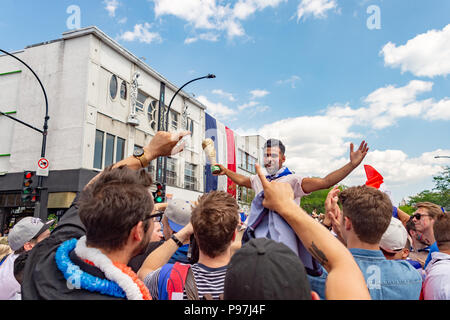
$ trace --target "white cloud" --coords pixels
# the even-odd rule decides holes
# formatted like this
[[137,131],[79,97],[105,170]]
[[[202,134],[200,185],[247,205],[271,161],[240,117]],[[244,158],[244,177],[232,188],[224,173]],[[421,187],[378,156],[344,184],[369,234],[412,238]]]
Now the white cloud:
[[241,111],[246,109],[251,108],[258,105],[259,103],[255,101],[251,101],[249,102],[238,106],[238,109]]
[[[278,138],[286,145],[286,165],[298,174],[307,177],[324,177],[331,172],[340,168],[349,162],[349,148],[351,141],[357,149],[364,137],[353,131],[353,120],[325,115],[323,116],[306,116],[284,119],[257,129],[251,128],[240,128],[235,131],[241,135],[253,135],[258,134],[266,138]],[[340,183],[348,186],[361,185],[367,181],[363,165],[368,164],[374,167],[384,178],[383,186],[391,192],[396,205],[405,195],[412,195],[431,187],[431,177],[441,171],[444,164],[448,163],[448,159],[435,159],[434,155],[450,155],[450,150],[439,149],[429,152],[425,152],[416,157],[408,156],[403,150],[372,150],[369,140],[369,152],[363,162],[345,179]]]
[[[405,117],[415,117],[427,120],[450,120],[450,98],[445,98],[439,101],[432,98],[421,100],[417,99],[420,94],[430,92],[433,86],[432,82],[414,80],[402,87],[398,87],[391,85],[375,90],[362,100],[366,107],[353,108],[348,104],[331,106],[321,111],[319,115],[290,118],[280,120],[263,126],[259,128],[240,128],[235,131],[242,135],[253,135],[258,134],[266,138],[279,138],[286,146],[286,165],[299,174],[305,176],[316,176],[323,177],[348,163],[350,142],[354,143],[356,149],[364,138],[357,130],[362,126],[368,126],[375,130],[379,130],[395,124],[396,120]],[[396,204],[405,196],[415,194],[432,187],[432,176],[442,171],[442,165],[448,163],[448,159],[435,159],[434,155],[450,155],[450,150],[439,149],[412,157],[401,150],[372,150],[369,140],[369,152],[361,165],[356,169],[342,183],[349,186],[365,184],[366,178],[363,164],[371,165],[384,176],[384,187],[391,191],[392,197]],[[260,105],[254,101],[237,107],[248,113]]]
[[410,72],[415,75],[428,77],[443,76],[450,74],[450,23],[441,30],[431,30],[426,33],[418,35],[409,41],[404,45],[397,46],[390,42],[386,44],[380,52],[384,57],[385,65],[395,68],[400,67],[402,72]]
[[306,17],[311,16],[315,18],[327,18],[327,11],[337,8],[337,4],[336,0],[302,0],[298,6],[297,11],[297,20],[298,22],[301,18],[306,19]]
[[433,104],[426,113],[424,117],[428,120],[450,120],[450,98],[446,98],[438,102]]
[[227,99],[232,102],[236,101],[236,100],[232,94],[224,91],[220,89],[215,89],[211,92],[214,94],[218,95]]
[[207,41],[216,42],[219,40],[220,35],[216,33],[210,32],[206,32],[208,33],[203,33],[193,37],[187,38],[185,39],[184,43],[187,44],[193,43],[198,41],[199,40],[203,40]]
[[204,105],[207,107],[206,111],[213,116],[220,120],[226,119],[233,116],[237,114],[236,110],[234,110],[220,103],[216,103],[212,102],[207,98],[204,96],[200,96],[196,99],[199,101]]
[[261,98],[269,94],[270,92],[266,90],[255,89],[255,90],[250,91],[251,97],[251,99],[254,99]]
[[122,40],[131,42],[137,40],[142,43],[146,43],[148,44],[154,42],[161,42],[162,40],[161,36],[156,32],[152,32],[149,30],[152,26],[148,23],[143,24],[136,24],[133,31],[127,31],[123,33],[123,34],[119,36],[119,39]]
[[376,90],[367,96],[363,102],[369,106],[355,109],[351,108],[348,104],[343,106],[339,105],[335,105],[327,108],[326,114],[351,119],[355,124],[364,125],[368,125],[375,129],[382,129],[395,124],[397,119],[408,117],[419,117],[428,120],[450,120],[450,113],[449,109],[450,99],[446,98],[437,102],[433,99],[417,100],[417,95],[432,91],[433,83],[419,80],[414,80],[402,87],[397,87],[390,85]]
[[116,0],[106,0],[103,2],[105,5],[105,9],[107,10],[110,17],[115,17],[115,12],[119,5],[119,2]]
[[293,89],[296,88],[295,83],[300,80],[300,77],[296,75],[294,75],[288,78],[289,79],[279,80],[275,83],[279,85],[289,84]]
[[125,24],[127,21],[128,20],[127,17],[124,17],[120,19],[117,21],[119,24]]
[[[195,29],[202,29],[213,30],[223,32],[231,39],[235,37],[245,36],[245,31],[241,22],[247,19],[256,12],[263,10],[268,7],[274,8],[287,0],[240,0],[235,2],[208,0],[152,0],[155,4],[155,14],[157,18],[166,15],[172,15],[184,20]],[[206,38],[192,37],[185,40],[186,44],[192,43],[198,40],[217,41],[212,38]]]

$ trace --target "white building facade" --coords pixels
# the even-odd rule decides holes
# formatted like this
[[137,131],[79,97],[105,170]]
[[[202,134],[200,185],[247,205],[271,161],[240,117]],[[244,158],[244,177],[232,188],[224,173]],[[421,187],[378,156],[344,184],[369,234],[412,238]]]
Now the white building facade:
[[[49,103],[49,127],[45,157],[49,160],[49,176],[44,178],[44,189],[40,200],[44,209],[38,216],[46,219],[48,213],[61,213],[68,207],[76,195],[92,177],[106,167],[132,154],[135,148],[147,145],[158,129],[159,105],[167,105],[178,88],[95,26],[64,33],[60,39],[30,46],[13,53],[32,67],[39,76],[47,92]],[[168,197],[196,200],[205,190],[204,181],[205,159],[201,144],[205,136],[205,106],[182,90],[172,104],[169,119],[169,131],[188,130],[193,132],[186,151],[167,159],[167,185],[166,192]],[[33,208],[21,202],[20,196],[24,170],[36,171],[41,152],[42,134],[0,115],[0,221],[4,230],[7,216],[33,215]],[[9,56],[0,55],[0,110],[37,128],[42,129],[45,113],[43,93],[32,73],[17,61]],[[261,159],[262,138],[242,137],[236,136],[236,156],[243,153],[236,172],[248,174],[254,171],[254,163]],[[156,180],[156,161],[152,161],[148,169]],[[137,79],[138,87],[132,84]]]

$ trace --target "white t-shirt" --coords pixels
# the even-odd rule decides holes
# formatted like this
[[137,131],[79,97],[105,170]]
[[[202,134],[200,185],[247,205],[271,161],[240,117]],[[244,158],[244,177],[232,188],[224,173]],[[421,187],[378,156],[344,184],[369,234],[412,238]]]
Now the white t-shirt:
[[[290,174],[278,178],[273,181],[280,182],[289,183],[293,189],[294,195],[294,200],[299,206],[302,197],[311,194],[309,193],[305,193],[302,188],[302,183],[303,177],[296,174]],[[250,178],[252,188],[255,192],[255,194],[259,194],[264,189],[258,175],[251,175]],[[279,172],[285,169],[285,167],[282,167]]]
[[423,286],[424,300],[450,300],[450,255],[442,252],[432,252],[432,259],[428,265],[426,269],[426,274],[425,281]]
[[17,300],[21,290],[21,286],[17,281],[14,276],[14,262],[19,255],[12,253],[7,258],[0,267],[0,300]]

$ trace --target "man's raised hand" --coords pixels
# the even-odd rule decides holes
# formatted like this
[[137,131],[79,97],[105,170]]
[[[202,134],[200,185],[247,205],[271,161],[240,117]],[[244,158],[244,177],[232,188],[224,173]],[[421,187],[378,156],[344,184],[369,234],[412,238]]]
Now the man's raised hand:
[[[156,158],[160,156],[169,156],[177,153],[182,151],[184,147],[183,143],[177,146],[177,143],[185,136],[191,134],[189,131],[186,131],[174,133],[175,132],[158,131],[146,147],[143,149],[150,154],[152,159]],[[177,147],[174,149],[175,145]]]
[[350,161],[353,167],[356,168],[362,161],[365,157],[369,149],[367,144],[368,143],[363,140],[360,145],[358,149],[359,150],[354,151],[354,146],[352,142],[350,145]]

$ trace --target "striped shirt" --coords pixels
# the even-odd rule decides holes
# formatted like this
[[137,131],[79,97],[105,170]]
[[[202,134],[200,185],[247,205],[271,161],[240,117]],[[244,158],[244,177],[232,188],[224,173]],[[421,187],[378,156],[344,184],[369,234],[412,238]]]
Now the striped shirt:
[[[198,290],[199,299],[202,299],[205,294],[211,294],[214,299],[218,300],[220,294],[224,293],[224,285],[225,277],[228,265],[217,268],[211,268],[199,263],[195,263],[191,267]],[[158,282],[161,269],[160,268],[148,274],[144,279],[144,283],[148,288],[153,299],[157,300],[159,296]],[[186,292],[184,290],[182,299],[187,300]]]

